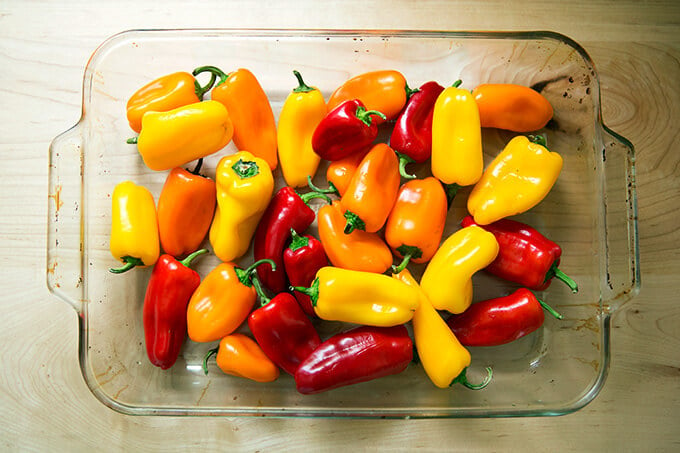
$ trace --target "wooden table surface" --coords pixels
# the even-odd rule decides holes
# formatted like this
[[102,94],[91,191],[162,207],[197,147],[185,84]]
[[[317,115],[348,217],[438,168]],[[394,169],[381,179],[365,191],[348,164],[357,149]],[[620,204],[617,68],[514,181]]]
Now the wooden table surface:
[[[643,451],[680,451],[680,283],[680,210],[680,2],[673,0],[648,2],[568,1],[368,1],[321,2],[177,1],[93,1],[51,2],[6,0],[0,3],[0,250],[2,314],[0,325],[0,450],[184,450],[309,451],[338,449],[407,450]],[[560,417],[444,420],[388,420],[134,417],[119,414],[101,404],[89,391],[79,371],[77,352],[77,318],[71,307],[50,295],[45,286],[48,147],[51,139],[75,123],[80,115],[82,74],[91,52],[108,36],[127,29],[194,27],[438,29],[447,30],[553,30],[567,35],[583,45],[593,59],[601,77],[604,122],[631,141],[636,146],[642,288],[639,295],[613,316],[611,369],[603,390],[592,403],[576,413]]]

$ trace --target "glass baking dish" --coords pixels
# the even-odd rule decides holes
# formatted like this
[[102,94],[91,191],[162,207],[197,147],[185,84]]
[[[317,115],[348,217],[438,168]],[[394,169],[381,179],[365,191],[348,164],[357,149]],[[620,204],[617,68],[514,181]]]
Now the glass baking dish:
[[[610,316],[638,292],[640,283],[633,145],[604,126],[601,120],[599,79],[591,59],[580,45],[558,33],[277,30],[131,30],[111,37],[94,52],[84,73],[82,117],[74,127],[55,138],[50,148],[47,279],[49,289],[76,309],[79,322],[79,361],[84,379],[95,396],[106,405],[122,413],[145,415],[229,415],[395,417],[477,417],[559,415],[575,411],[594,399],[604,384],[610,360]],[[460,77],[469,89],[483,82],[514,83],[535,87],[553,104],[555,115],[544,131],[550,148],[564,156],[564,168],[554,188],[542,203],[517,219],[530,224],[564,247],[561,268],[579,282],[580,292],[575,295],[557,281],[539,295],[565,316],[561,322],[547,315],[543,328],[513,343],[491,348],[470,348],[473,359],[468,374],[471,381],[481,380],[488,365],[495,371],[491,385],[478,392],[459,387],[436,389],[416,362],[399,375],[310,396],[296,393],[293,378],[284,374],[273,384],[260,384],[222,374],[213,364],[207,377],[200,368],[204,353],[214,345],[186,342],[176,365],[166,372],[150,365],[144,349],[141,309],[150,269],[139,269],[119,276],[107,272],[116,262],[108,252],[111,194],[116,183],[128,179],[147,186],[157,198],[167,173],[147,170],[134,147],[124,141],[133,134],[124,117],[127,98],[139,87],[162,74],[213,64],[228,72],[244,66],[256,74],[269,97],[276,115],[295,83],[292,71],[298,69],[309,84],[317,86],[326,97],[343,81],[362,72],[387,68],[402,71],[412,88],[432,79],[447,86]],[[516,287],[480,272],[474,276],[474,301],[508,294]],[[485,160],[487,164],[514,134],[497,130],[483,130]],[[461,189],[450,212],[445,237],[459,227],[469,189]],[[233,144],[205,160],[204,171],[211,176],[220,157],[235,150]],[[213,255],[199,259],[196,268],[203,277],[219,261]],[[319,323],[322,338],[344,329],[340,323]],[[314,181],[323,186],[325,172],[322,167]],[[252,263],[251,253],[239,263]],[[427,163],[417,170],[426,175]],[[277,188],[283,184],[278,170]]]

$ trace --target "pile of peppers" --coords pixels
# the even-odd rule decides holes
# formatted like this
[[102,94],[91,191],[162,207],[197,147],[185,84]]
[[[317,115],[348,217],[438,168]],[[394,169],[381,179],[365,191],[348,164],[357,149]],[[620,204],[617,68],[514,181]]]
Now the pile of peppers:
[[[187,341],[206,345],[203,369],[208,375],[212,356],[223,373],[259,382],[273,382],[283,372],[292,376],[298,393],[313,394],[404,372],[416,359],[435,387],[446,388],[458,383],[477,391],[493,379],[490,367],[483,382],[469,383],[466,372],[473,359],[468,346],[499,346],[530,334],[545,324],[544,310],[559,320],[563,317],[538,297],[556,277],[577,293],[578,285],[559,268],[562,249],[536,229],[509,217],[529,211],[550,193],[564,164],[560,154],[550,151],[540,131],[554,115],[549,101],[528,87],[501,83],[480,85],[471,90],[458,80],[446,87],[432,80],[410,89],[403,74],[394,70],[372,71],[350,78],[325,99],[320,89],[307,85],[299,71],[276,121],[267,93],[255,74],[243,67],[228,73],[215,66],[202,66],[190,71],[161,76],[134,92],[126,105],[129,127],[139,135],[128,140],[149,170],[168,173],[156,203],[149,189],[127,180],[113,187],[110,250],[119,265],[110,269],[115,274],[152,266],[142,310],[146,351],[150,363],[166,371],[177,363]],[[518,286],[513,293],[475,302],[473,276],[482,270]],[[491,127],[517,133],[488,165],[484,163],[482,129]],[[444,238],[452,201],[462,187],[468,187],[467,214],[456,231]],[[190,268],[195,259],[212,251],[220,262],[203,276]],[[329,320],[354,325],[326,339],[319,336],[318,325]],[[214,179],[199,173],[207,158],[215,155]],[[325,188],[312,183],[319,168],[325,168]],[[425,269],[418,280],[408,267],[418,263]],[[391,130],[387,144],[378,140],[379,129]],[[241,265],[252,249],[253,262]],[[275,187],[278,173],[286,185]],[[211,77],[204,86],[197,77]]]

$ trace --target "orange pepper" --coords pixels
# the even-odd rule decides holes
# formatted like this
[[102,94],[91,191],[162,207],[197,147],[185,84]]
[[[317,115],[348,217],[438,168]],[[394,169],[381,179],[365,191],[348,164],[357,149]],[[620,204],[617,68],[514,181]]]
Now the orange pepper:
[[331,161],[328,167],[326,175],[327,181],[335,186],[340,196],[344,194],[357,168],[365,156],[368,152],[368,149],[365,152],[355,153],[337,161]]
[[369,233],[376,232],[382,228],[387,219],[396,199],[400,184],[399,161],[394,151],[387,145],[379,142],[366,155],[354,173],[346,190],[341,199],[342,205],[346,210],[344,215],[347,219],[345,230],[346,234],[356,229],[364,230]]
[[216,362],[218,366],[224,373],[253,380],[259,382],[271,382],[275,380],[279,377],[280,372],[277,366],[267,357],[259,346],[254,340],[247,336],[239,333],[235,333],[222,338],[218,347],[210,350],[204,359],[203,366],[205,374],[208,374],[207,361],[213,354],[217,353]]
[[[395,119],[404,107],[408,97],[412,91],[408,86],[404,77],[400,72],[393,70],[380,70],[361,74],[350,79],[345,82],[333,92],[328,102],[328,111],[332,111],[336,107],[345,101],[355,99],[361,100],[367,110],[375,110],[384,114],[388,120]],[[374,116],[374,121],[379,124],[385,120]]]
[[317,220],[319,237],[330,262],[337,267],[353,270],[382,273],[388,269],[393,261],[391,252],[388,246],[377,234],[356,230],[348,234],[344,234],[345,220],[343,215],[344,209],[337,200],[330,205],[324,205],[318,212]]
[[511,84],[481,84],[471,92],[478,106],[480,117],[481,126],[503,129],[518,132],[529,132],[538,130],[544,127],[553,116],[553,109],[549,101],[538,92],[526,86]]
[[385,227],[385,238],[395,255],[403,259],[402,264],[394,269],[397,274],[405,268],[409,261],[417,263],[423,263],[429,261],[438,249],[445,225],[447,214],[447,200],[445,192],[440,182],[434,176],[423,179],[411,180],[402,185]]

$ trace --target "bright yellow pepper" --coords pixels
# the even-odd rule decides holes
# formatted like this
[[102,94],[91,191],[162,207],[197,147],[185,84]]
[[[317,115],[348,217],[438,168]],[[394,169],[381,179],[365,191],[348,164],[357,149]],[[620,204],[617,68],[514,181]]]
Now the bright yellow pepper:
[[524,136],[516,136],[511,140],[486,169],[481,178],[471,192],[467,202],[468,210],[477,224],[486,225],[508,216],[525,212],[543,200],[555,183],[562,169],[563,161],[559,154],[546,149],[543,137],[534,137],[535,143]]
[[277,133],[278,153],[282,171],[286,183],[292,187],[298,187],[307,186],[307,176],[314,177],[320,161],[319,155],[315,153],[312,147],[312,136],[317,126],[327,113],[327,107],[323,96],[317,88],[307,86],[298,71],[293,71],[298,80],[300,85],[291,92],[285,101],[279,116]]
[[231,141],[233,134],[233,126],[227,109],[220,103],[215,101],[205,101],[187,105],[165,112],[146,112],[142,118],[142,129],[140,135],[135,139],[128,140],[128,143],[137,143],[138,150],[147,166],[152,170],[159,171],[181,166],[189,162],[214,153],[222,149]]
[[218,164],[216,171],[217,205],[214,218],[210,228],[209,239],[216,255],[224,262],[230,262],[244,255],[248,249],[255,230],[270,201],[274,186],[273,176],[269,166],[265,160],[257,157],[247,151],[241,151],[234,154],[223,157]]
[[149,190],[130,181],[124,181],[115,186],[112,196],[112,219],[110,241],[110,250],[113,256],[124,263],[123,267],[109,269],[114,273],[122,273],[134,267],[144,267],[153,265],[157,261],[160,252],[158,227],[155,203],[152,195]]
[[431,169],[433,175],[443,183],[449,185],[466,186],[475,184],[481,176],[484,168],[480,119],[477,104],[469,90],[458,88],[461,81],[457,81],[454,85],[445,89],[438,97],[433,110]]
[[438,310],[446,310],[455,314],[462,313],[471,305],[473,289],[471,278],[473,274],[489,265],[497,256],[499,249],[499,245],[493,234],[478,226],[473,225],[459,230],[447,238],[442,244],[428,265],[421,279],[421,288],[432,304]]
[[315,313],[323,320],[340,321],[358,324],[382,327],[390,327],[408,322],[412,317],[419,304],[419,290],[386,275],[369,272],[349,270],[329,266],[319,269],[310,288],[296,287],[295,289],[310,296]]

